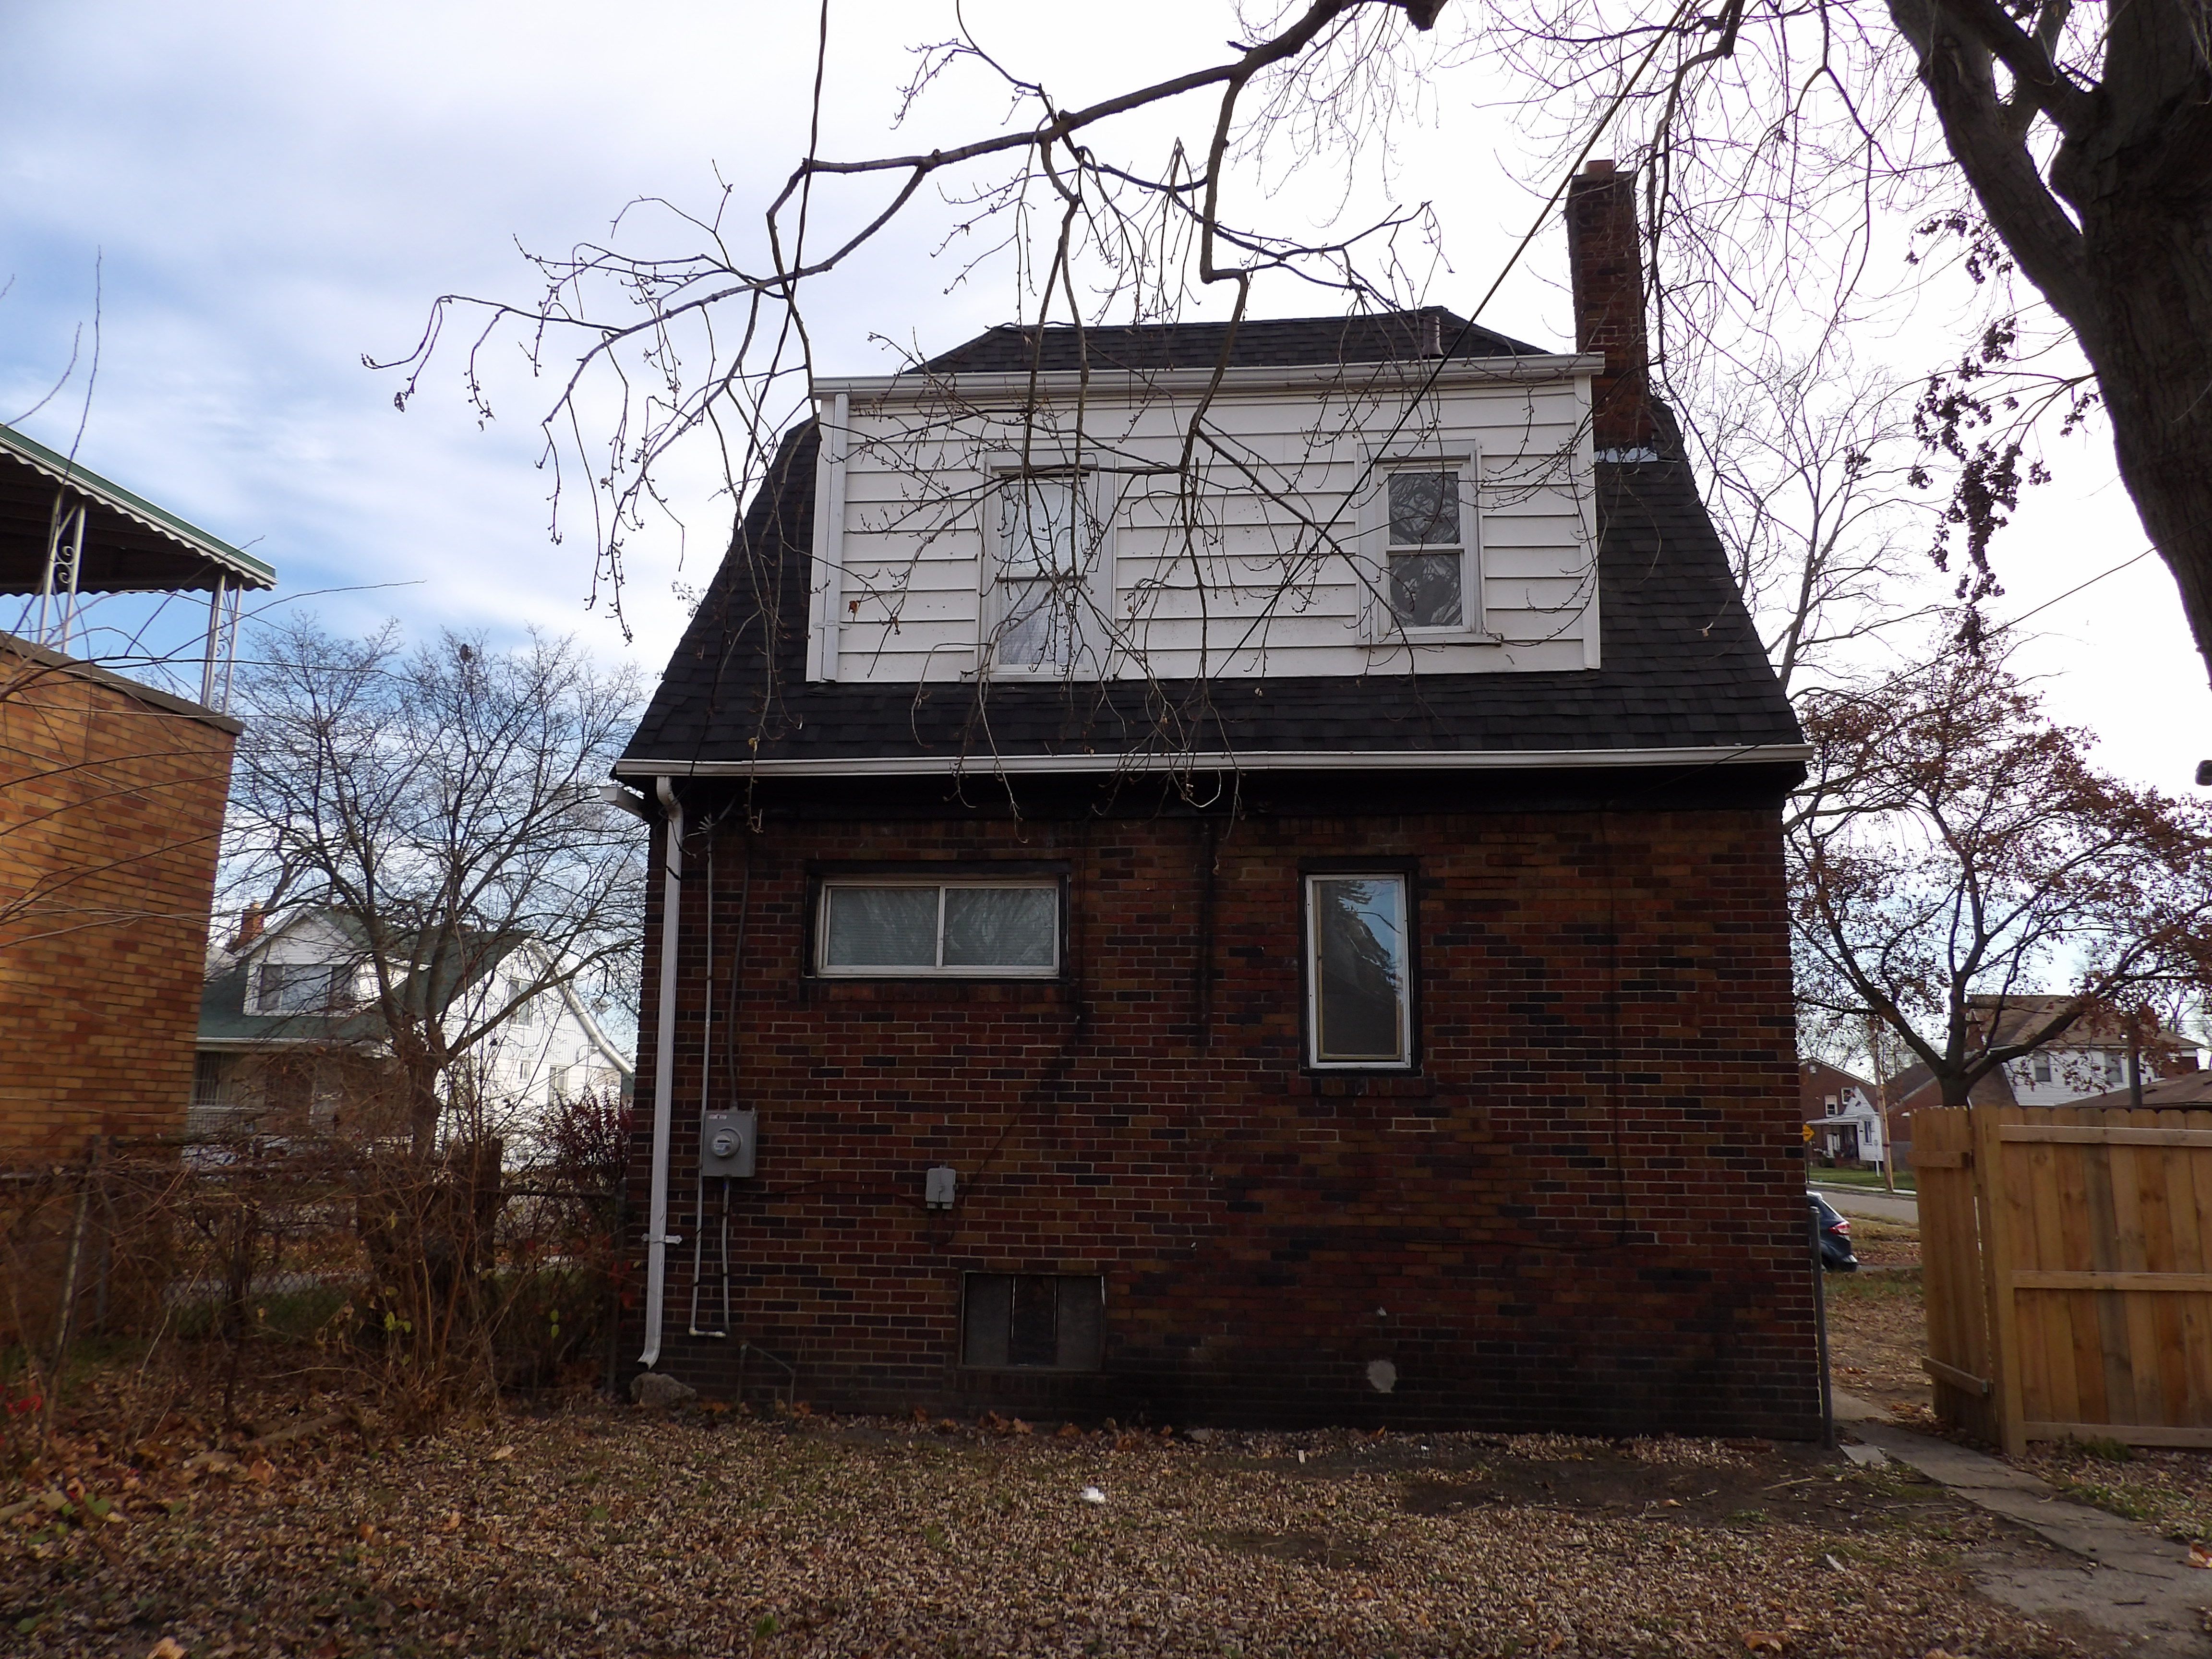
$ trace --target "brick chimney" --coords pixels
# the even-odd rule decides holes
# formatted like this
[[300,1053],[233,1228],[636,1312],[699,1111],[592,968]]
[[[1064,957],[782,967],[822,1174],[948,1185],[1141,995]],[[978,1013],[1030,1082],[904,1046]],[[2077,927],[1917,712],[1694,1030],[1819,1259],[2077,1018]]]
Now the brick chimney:
[[241,950],[258,939],[264,929],[264,910],[258,902],[248,903],[241,916],[237,933],[233,945],[233,950]]
[[1569,186],[1565,209],[1577,349],[1605,353],[1606,368],[1593,379],[1594,446],[1598,452],[1647,450],[1656,443],[1656,428],[1650,405],[1650,366],[1645,315],[1645,292],[1632,173],[1620,173],[1611,160],[1591,160]]

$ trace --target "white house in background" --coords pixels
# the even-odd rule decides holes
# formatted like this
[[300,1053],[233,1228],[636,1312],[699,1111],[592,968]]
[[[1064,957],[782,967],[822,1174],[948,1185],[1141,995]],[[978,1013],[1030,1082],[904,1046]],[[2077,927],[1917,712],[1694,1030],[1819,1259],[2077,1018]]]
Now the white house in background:
[[1812,1151],[1835,1164],[1880,1164],[1884,1157],[1883,1127],[1873,1084],[1816,1059],[1800,1061],[1801,1098]]
[[[234,937],[210,949],[198,1041],[195,1080],[187,1126],[191,1133],[337,1133],[374,1136],[394,1132],[398,1100],[391,1053],[372,1006],[375,978],[355,931],[334,912],[307,908],[265,927],[258,909],[249,909]],[[468,1078],[495,1133],[526,1140],[557,1101],[631,1087],[632,1063],[570,983],[525,997],[496,1031],[472,1048]],[[538,946],[524,939],[483,951],[453,1008],[454,1018],[472,1022],[520,997],[547,966]]]
[[[2131,1042],[2126,1033],[2107,1020],[2090,1019],[2077,1023],[2045,1047],[2005,1066],[2005,1079],[2013,1103],[2035,1108],[2067,1105],[2129,1088]],[[1984,996],[1969,999],[1973,1017],[1983,1025],[1995,1020],[1994,1041],[2010,1043],[2049,1020],[2067,1000],[2057,996],[2018,996],[2002,1000]],[[2141,1045],[2142,1076],[2146,1083],[2186,1068],[2179,1061],[2185,1052],[2192,1068],[2195,1053],[2163,1032]]]

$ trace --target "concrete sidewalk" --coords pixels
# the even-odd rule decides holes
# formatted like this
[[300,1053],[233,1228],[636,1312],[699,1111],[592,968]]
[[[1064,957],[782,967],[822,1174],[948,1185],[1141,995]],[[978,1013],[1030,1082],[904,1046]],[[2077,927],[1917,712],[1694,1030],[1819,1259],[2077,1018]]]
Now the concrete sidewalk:
[[[1870,1403],[1843,1390],[1834,1391],[1835,1413],[1839,1430],[1948,1488],[1978,1507],[2020,1524],[2081,1560],[2079,1567],[1978,1572],[1977,1582],[1990,1597],[2033,1614],[2070,1613],[2099,1628],[2135,1638],[2136,1653],[2161,1656],[2212,1656],[2212,1636],[2206,1635],[2206,1608],[2212,1604],[2212,1572],[2190,1566],[2187,1547],[2160,1539],[2136,1522],[2061,1498],[2046,1483],[1986,1455],[1898,1426]],[[1865,1453],[1846,1447],[1862,1461]]]

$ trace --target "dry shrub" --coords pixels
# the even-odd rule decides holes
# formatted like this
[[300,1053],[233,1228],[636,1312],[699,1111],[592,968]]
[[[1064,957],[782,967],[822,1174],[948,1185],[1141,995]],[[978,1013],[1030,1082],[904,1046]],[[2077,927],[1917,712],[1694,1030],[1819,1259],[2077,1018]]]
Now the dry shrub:
[[283,1379],[362,1397],[404,1428],[426,1428],[459,1407],[488,1407],[506,1395],[592,1381],[614,1291],[617,1200],[606,1183],[607,1126],[623,1121],[620,1103],[599,1102],[563,1115],[572,1131],[553,1158],[524,1168],[506,1163],[498,1140],[458,1142],[424,1159],[402,1147],[322,1137],[251,1138],[143,1146],[107,1146],[75,1167],[27,1173],[0,1193],[0,1450],[15,1465],[35,1455],[64,1400],[84,1395],[88,1367],[102,1372],[101,1411],[159,1415],[183,1401],[233,1420],[242,1386]]

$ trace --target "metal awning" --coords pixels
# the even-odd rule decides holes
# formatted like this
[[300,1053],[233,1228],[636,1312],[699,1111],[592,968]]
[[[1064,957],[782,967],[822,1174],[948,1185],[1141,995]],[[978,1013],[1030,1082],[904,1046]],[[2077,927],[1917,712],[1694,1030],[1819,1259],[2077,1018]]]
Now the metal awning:
[[276,581],[274,568],[4,425],[0,423],[0,594],[33,595],[50,590],[58,550],[64,566],[75,552],[74,591],[78,593],[209,592],[270,589]]

